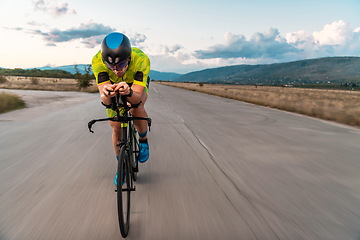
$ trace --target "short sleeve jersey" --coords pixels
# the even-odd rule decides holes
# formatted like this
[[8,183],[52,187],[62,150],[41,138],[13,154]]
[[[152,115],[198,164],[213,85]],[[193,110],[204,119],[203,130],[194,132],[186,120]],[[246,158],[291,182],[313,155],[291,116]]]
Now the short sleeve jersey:
[[[131,59],[127,70],[122,77],[117,77],[113,71],[106,66],[102,59],[101,50],[93,57],[92,62],[92,69],[96,79],[96,84],[98,85],[110,82],[117,83],[124,81],[127,83],[143,86],[146,88],[147,80],[149,75],[150,69],[150,61],[146,54],[141,51],[140,49],[136,48],[132,48]],[[108,78],[103,78],[102,76],[99,80],[99,74],[107,72]]]

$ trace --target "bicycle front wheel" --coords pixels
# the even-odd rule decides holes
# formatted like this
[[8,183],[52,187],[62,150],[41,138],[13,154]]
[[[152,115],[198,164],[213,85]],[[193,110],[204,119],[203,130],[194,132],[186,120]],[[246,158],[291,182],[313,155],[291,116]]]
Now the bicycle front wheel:
[[132,186],[131,182],[130,171],[129,160],[129,156],[125,146],[122,146],[119,153],[118,169],[117,190],[118,219],[121,235],[125,238],[128,234],[129,230],[130,212],[130,195]]

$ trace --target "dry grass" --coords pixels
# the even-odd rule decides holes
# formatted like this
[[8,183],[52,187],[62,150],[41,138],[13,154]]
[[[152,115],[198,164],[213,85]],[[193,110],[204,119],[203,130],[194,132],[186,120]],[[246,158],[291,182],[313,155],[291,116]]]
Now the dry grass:
[[298,88],[255,86],[223,85],[209,84],[183,83],[163,82],[162,84],[188,89],[238,100],[288,111],[299,113],[327,120],[329,120],[354,126],[360,126],[360,92],[340,90],[302,89]]
[[13,94],[10,94],[2,92],[0,94],[0,113],[4,113],[13,110],[23,108],[26,106],[24,101],[18,96]]
[[[5,76],[8,81],[4,83],[0,83],[0,88],[12,89],[35,90],[61,91],[79,91],[76,80],[74,79],[49,78],[32,77],[10,76]],[[96,85],[94,84],[94,80],[92,80],[92,86],[82,91],[89,92],[98,92]]]

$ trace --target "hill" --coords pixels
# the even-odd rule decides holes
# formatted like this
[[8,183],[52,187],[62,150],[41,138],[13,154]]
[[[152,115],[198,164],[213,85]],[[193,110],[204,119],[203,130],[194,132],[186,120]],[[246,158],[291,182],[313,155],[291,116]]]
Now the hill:
[[[169,72],[161,72],[153,70],[150,70],[150,78],[153,80],[172,80],[182,75],[180,74]],[[61,70],[69,72],[73,74],[77,73],[76,72],[75,65],[68,65],[64,66],[54,67],[47,66],[38,68],[38,69],[43,70]],[[78,64],[77,67],[78,67],[78,71],[82,74],[85,74],[85,70],[88,65],[86,64]]]
[[172,80],[177,78],[181,76],[181,74],[170,72],[161,72],[153,70],[150,70],[150,76],[151,80]]
[[203,70],[182,75],[173,80],[177,82],[197,82],[210,83],[233,84],[291,84],[304,84],[327,83],[360,82],[360,57],[330,57],[326,58],[322,58],[282,63],[258,65],[240,65],[208,69]]

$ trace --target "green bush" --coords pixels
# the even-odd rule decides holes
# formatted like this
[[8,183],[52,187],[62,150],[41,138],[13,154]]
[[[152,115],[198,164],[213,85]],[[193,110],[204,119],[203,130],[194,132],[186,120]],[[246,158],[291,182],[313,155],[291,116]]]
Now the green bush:
[[7,80],[5,76],[4,75],[0,75],[0,83],[4,83],[8,81]]

